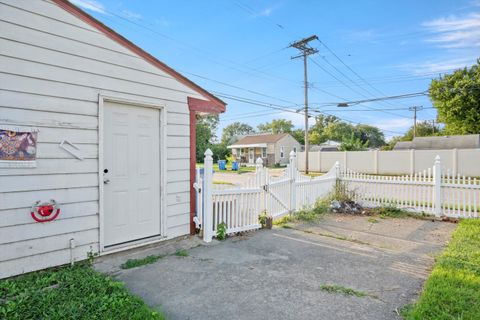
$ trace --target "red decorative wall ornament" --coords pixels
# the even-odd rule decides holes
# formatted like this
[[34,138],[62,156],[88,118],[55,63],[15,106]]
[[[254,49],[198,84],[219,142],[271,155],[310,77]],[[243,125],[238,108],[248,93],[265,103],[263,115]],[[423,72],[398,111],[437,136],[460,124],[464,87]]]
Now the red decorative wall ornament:
[[57,207],[57,204],[55,200],[51,200],[48,202],[41,203],[41,201],[38,201],[33,204],[31,210],[31,215],[34,220],[41,223],[51,221],[57,218],[60,212],[60,208]]

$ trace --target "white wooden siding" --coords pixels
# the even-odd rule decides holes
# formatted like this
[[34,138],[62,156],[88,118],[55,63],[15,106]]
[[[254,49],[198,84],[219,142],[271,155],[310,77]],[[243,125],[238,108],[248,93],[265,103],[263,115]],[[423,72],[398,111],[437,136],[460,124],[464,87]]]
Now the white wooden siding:
[[[99,251],[98,128],[98,94],[166,106],[167,114],[167,198],[167,236],[171,238],[189,233],[189,187],[189,115],[187,96],[203,99],[201,95],[114,41],[102,33],[47,0],[0,0],[0,125],[14,125],[20,127],[34,127],[39,128],[37,158],[37,168],[15,169],[0,169],[0,278],[70,262],[69,240],[74,237],[76,244],[74,252],[75,259],[85,259],[90,251]],[[35,223],[30,216],[30,207],[36,200],[56,199],[61,205],[61,213],[57,220],[44,224]],[[81,162],[58,146],[64,138],[78,146],[85,159]]]

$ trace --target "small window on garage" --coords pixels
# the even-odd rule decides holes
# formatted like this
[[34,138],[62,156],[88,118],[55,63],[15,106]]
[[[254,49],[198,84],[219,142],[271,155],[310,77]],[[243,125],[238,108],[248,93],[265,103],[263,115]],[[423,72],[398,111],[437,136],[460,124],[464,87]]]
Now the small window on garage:
[[284,146],[281,146],[280,149],[280,157],[283,158],[284,158]]
[[267,156],[267,149],[268,148],[264,147],[262,149],[262,158],[266,158]]

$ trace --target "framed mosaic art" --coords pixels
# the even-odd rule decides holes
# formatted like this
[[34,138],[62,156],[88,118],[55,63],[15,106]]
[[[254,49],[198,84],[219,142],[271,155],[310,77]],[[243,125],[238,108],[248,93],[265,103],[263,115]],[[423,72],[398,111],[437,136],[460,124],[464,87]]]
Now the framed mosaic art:
[[31,128],[23,128],[0,126],[0,168],[32,168],[36,167],[37,139],[39,130]]

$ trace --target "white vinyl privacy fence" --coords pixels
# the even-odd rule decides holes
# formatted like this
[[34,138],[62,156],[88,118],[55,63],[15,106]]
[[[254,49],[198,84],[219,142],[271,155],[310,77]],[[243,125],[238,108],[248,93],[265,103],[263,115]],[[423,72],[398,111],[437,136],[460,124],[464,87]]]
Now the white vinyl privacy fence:
[[261,228],[258,219],[260,214],[266,213],[274,218],[277,218],[307,206],[313,205],[317,199],[324,197],[332,191],[335,184],[337,175],[334,168],[324,175],[317,177],[306,176],[297,171],[296,167],[295,152],[290,153],[290,162],[283,175],[276,177],[271,176],[268,171],[263,165],[262,159],[257,159],[255,175],[243,186],[218,185],[214,184],[212,171],[213,165],[212,152],[208,149],[205,154],[204,171],[203,178],[199,174],[194,186],[197,193],[197,215],[195,219],[197,226],[203,228],[203,237],[205,241],[209,242],[215,234],[219,224],[225,223],[227,234]]
[[360,173],[347,169],[341,169],[338,162],[324,175],[316,177],[306,176],[297,170],[295,153],[291,152],[289,165],[281,176],[275,178],[269,174],[268,168],[264,167],[261,159],[257,160],[255,173],[246,184],[239,186],[213,184],[213,165],[212,152],[208,149],[205,154],[204,175],[197,174],[197,182],[193,185],[197,193],[197,215],[194,219],[197,227],[203,229],[203,240],[209,242],[216,233],[219,224],[225,224],[227,234],[260,228],[259,215],[265,212],[274,219],[312,205],[319,199],[324,198],[332,192],[337,184],[348,190],[354,200],[366,207],[393,206],[414,212],[426,213],[438,216],[477,218],[480,212],[480,181],[451,173],[447,170],[443,170],[439,155],[432,167],[416,174],[401,176],[383,176]]

